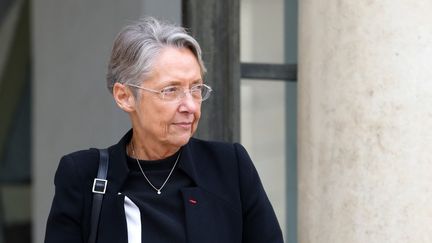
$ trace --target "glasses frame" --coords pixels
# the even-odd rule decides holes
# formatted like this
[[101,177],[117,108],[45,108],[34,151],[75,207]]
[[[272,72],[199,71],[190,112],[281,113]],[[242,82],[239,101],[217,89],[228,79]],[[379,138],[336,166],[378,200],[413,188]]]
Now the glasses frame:
[[[180,101],[185,97],[188,92],[194,100],[201,102],[207,100],[210,96],[212,91],[213,91],[211,87],[205,84],[197,84],[188,89],[184,89],[181,87],[179,88],[183,89],[182,95],[178,96],[174,99],[172,100],[166,99],[164,94],[163,92],[166,88],[171,87],[176,87],[176,85],[168,86],[165,87],[158,91],[158,90],[142,87],[138,85],[130,84],[125,84],[128,86],[146,91],[151,92],[158,95],[160,99],[167,102],[174,101]],[[192,95],[192,91],[194,87],[198,87],[196,86],[202,86],[207,88],[208,92],[206,96],[201,98],[202,99],[198,100]]]

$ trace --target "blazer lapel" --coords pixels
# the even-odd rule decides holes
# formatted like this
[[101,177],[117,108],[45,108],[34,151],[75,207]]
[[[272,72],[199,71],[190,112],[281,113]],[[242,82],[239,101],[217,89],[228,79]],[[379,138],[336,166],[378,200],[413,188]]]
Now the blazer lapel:
[[241,218],[241,213],[232,208],[224,201],[220,198],[198,187],[194,187],[190,188],[183,188],[182,190],[183,201],[185,209],[185,213],[187,242],[194,243],[198,243],[207,242],[205,243],[220,242],[228,243],[231,242],[241,242],[242,222]]
[[[241,242],[242,222],[242,216],[240,211],[233,208],[231,204],[224,199],[208,190],[208,179],[201,175],[205,172],[198,169],[197,163],[206,163],[207,159],[200,155],[197,151],[193,151],[193,145],[190,141],[183,149],[182,156],[179,163],[179,167],[192,178],[196,185],[196,187],[183,188],[181,191],[185,210],[185,214],[187,242],[192,243],[203,243],[222,242],[226,243],[233,242]],[[205,166],[198,166],[202,170],[208,168]]]
[[186,228],[187,242],[194,243],[203,242],[210,243],[209,239],[214,239],[214,232],[211,231],[212,227],[209,223],[211,208],[209,207],[208,200],[205,195],[200,188],[197,187],[193,188],[186,188],[182,189],[183,203],[184,203],[185,211]]

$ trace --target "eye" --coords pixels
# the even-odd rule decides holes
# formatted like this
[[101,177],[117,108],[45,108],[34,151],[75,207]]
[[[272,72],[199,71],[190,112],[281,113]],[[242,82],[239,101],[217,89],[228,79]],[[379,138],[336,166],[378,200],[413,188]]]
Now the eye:
[[170,87],[166,87],[161,90],[161,93],[165,95],[169,95],[174,94],[178,92],[179,92],[180,88],[181,87],[175,86],[168,86]]
[[181,88],[178,86],[169,86],[164,88],[160,91],[162,95],[162,99],[167,100],[173,100],[177,99],[177,98],[181,91]]
[[201,93],[203,88],[203,85],[201,84],[196,85],[192,86],[190,90],[191,90],[192,93]]

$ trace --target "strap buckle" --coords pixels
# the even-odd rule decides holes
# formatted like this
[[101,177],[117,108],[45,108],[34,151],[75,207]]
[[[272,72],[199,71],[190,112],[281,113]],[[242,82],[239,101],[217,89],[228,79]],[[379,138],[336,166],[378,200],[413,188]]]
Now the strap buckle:
[[105,194],[106,189],[108,180],[96,178],[95,177],[93,185],[92,190],[93,193],[104,194]]

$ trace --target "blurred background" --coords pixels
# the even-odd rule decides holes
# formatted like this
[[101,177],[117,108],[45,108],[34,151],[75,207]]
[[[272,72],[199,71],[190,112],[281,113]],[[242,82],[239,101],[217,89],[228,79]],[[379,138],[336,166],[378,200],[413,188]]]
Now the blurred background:
[[[0,5],[0,243],[43,242],[45,225],[53,194],[53,177],[61,155],[77,150],[92,147],[105,147],[117,142],[130,126],[126,115],[117,108],[105,86],[106,65],[114,37],[123,26],[145,15],[153,16],[189,27],[202,45],[209,70],[208,81],[215,90],[213,100],[203,105],[204,118],[197,136],[203,138],[239,142],[245,145],[257,168],[277,214],[287,242],[297,242],[296,129],[297,0],[238,0],[234,1],[140,0],[123,1],[105,0],[90,1],[78,0],[57,1],[51,0],[1,0]],[[211,126],[210,119],[221,121],[218,125]],[[222,63],[229,63],[230,67],[217,67]]]

